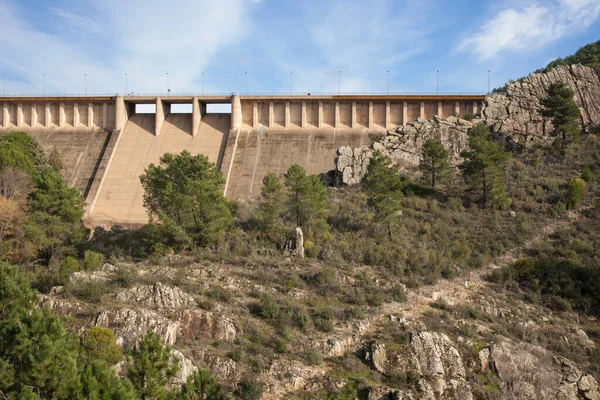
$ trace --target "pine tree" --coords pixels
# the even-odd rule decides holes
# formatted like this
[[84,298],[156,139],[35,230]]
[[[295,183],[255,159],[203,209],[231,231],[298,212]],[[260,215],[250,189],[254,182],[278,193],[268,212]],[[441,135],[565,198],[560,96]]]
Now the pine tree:
[[422,172],[425,176],[430,176],[431,187],[435,189],[436,181],[443,179],[448,172],[450,167],[448,160],[448,152],[439,140],[429,139],[422,145],[422,155],[419,167]]
[[547,97],[541,100],[542,107],[541,114],[545,117],[550,118],[554,127],[553,135],[562,137],[563,147],[570,141],[577,141],[580,135],[579,128],[579,121],[581,117],[580,110],[574,100],[574,91],[562,82],[557,82],[550,85],[547,90]]
[[288,208],[291,216],[297,226],[301,226],[302,199],[307,191],[306,182],[307,184],[305,170],[297,164],[293,164],[288,170],[285,175],[285,185],[288,191],[289,196],[288,199]]
[[285,185],[288,191],[288,211],[293,222],[306,230],[308,236],[314,235],[318,236],[327,231],[329,227],[326,221],[327,189],[316,175],[309,175],[307,176],[303,168],[296,164],[289,168],[285,175]]
[[85,237],[86,230],[81,223],[84,201],[77,189],[68,187],[61,176],[55,171],[47,167],[34,177],[35,190],[30,193],[28,200],[30,214],[25,225],[26,236],[39,250],[41,259],[49,260],[55,256],[60,256],[61,250],[75,245],[81,242]]
[[490,202],[494,207],[501,208],[505,207],[510,203],[510,199],[506,197],[504,189],[504,167],[511,155],[507,152],[498,144],[489,139],[490,132],[488,127],[483,123],[478,123],[472,130],[469,139],[469,150],[461,152],[461,156],[464,160],[460,167],[465,180],[473,190],[481,190],[481,203],[485,208]]
[[283,241],[284,231],[284,227],[282,219],[285,209],[285,205],[286,197],[283,191],[283,187],[274,173],[269,173],[264,177],[261,192],[262,199],[259,205],[258,215],[262,231],[269,240],[280,245]]
[[144,203],[152,215],[156,216],[163,222],[171,220],[184,229],[199,245],[211,245],[219,243],[224,237],[233,222],[231,204],[223,195],[223,186],[225,179],[214,163],[210,162],[206,156],[202,155],[193,156],[186,150],[177,155],[167,153],[160,158],[160,165],[151,164],[140,177],[141,182],[145,192],[144,197]]
[[371,158],[365,174],[361,182],[362,186],[368,195],[368,205],[374,207],[380,219],[384,219],[398,211],[402,208],[402,201],[404,184],[398,170],[398,167],[387,157],[383,155],[380,151],[376,151]]
[[0,392],[12,394],[16,398],[38,396],[42,398],[72,398],[77,391],[79,384],[77,360],[78,356],[78,338],[66,330],[63,322],[48,309],[37,307],[37,295],[30,287],[26,279],[18,273],[17,268],[0,263],[0,336],[2,344],[0,348]]
[[168,347],[162,345],[159,336],[150,331],[140,339],[140,341],[136,349],[132,351],[128,358],[129,363],[128,370],[128,376],[141,399],[161,399],[166,397],[169,393],[166,386],[176,374],[179,369],[179,362],[171,358],[171,353]]
[[227,399],[220,386],[210,372],[203,370],[198,370],[192,375],[188,377],[187,382],[183,385],[177,398],[184,400],[224,400]]

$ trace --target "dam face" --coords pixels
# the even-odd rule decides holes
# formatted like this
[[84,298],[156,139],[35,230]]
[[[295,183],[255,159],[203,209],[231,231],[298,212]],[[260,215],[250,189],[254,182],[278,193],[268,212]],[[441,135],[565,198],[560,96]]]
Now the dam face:
[[[138,178],[151,163],[158,164],[162,154],[188,150],[192,155],[205,154],[223,173],[226,179],[225,194],[230,199],[241,200],[259,197],[263,177],[270,171],[282,176],[292,164],[300,164],[310,174],[326,173],[333,169],[337,149],[342,146],[364,146],[370,144],[369,133],[380,133],[418,118],[429,119],[435,116],[463,116],[480,112],[484,95],[436,96],[237,96],[170,96],[18,97],[0,97],[0,133],[16,130],[25,131],[38,138],[47,151],[57,148],[65,166],[64,175],[67,183],[81,191],[86,201],[86,222],[90,225],[137,225],[147,223],[148,216],[143,205],[143,190]],[[231,104],[231,114],[206,113],[207,104]],[[174,104],[191,104],[192,113],[175,113],[170,110]],[[156,111],[149,114],[135,113],[138,104],[150,105]]]

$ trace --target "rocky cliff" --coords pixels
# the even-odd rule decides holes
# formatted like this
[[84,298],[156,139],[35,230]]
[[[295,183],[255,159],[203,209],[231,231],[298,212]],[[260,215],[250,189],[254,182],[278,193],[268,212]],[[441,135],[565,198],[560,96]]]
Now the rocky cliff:
[[549,121],[541,116],[539,111],[541,107],[540,100],[545,97],[547,87],[556,82],[563,82],[573,90],[575,95],[575,102],[579,105],[581,112],[581,125],[584,130],[600,125],[600,103],[598,99],[600,95],[600,70],[578,65],[560,65],[546,73],[533,73],[519,82],[511,82],[506,85],[506,94],[493,94],[487,97],[482,112],[482,118],[496,132],[506,136],[511,136],[515,141],[526,145],[550,140],[552,125]]

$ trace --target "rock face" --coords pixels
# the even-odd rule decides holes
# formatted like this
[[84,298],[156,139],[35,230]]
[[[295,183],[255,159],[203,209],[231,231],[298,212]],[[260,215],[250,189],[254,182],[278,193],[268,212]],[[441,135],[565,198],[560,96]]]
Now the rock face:
[[115,295],[115,299],[121,302],[133,304],[159,310],[183,308],[186,307],[193,307],[196,303],[194,299],[177,287],[165,286],[158,282],[152,286],[138,286],[121,291]]
[[387,376],[408,379],[416,382],[416,389],[418,398],[472,399],[471,387],[466,378],[466,372],[460,354],[446,334],[424,331],[413,334],[409,345],[396,345],[390,348],[380,343],[373,343],[366,352],[366,358],[375,370]]
[[185,340],[195,340],[201,338],[209,338],[213,340],[222,340],[231,342],[235,340],[238,333],[237,328],[229,318],[208,312],[193,310],[183,310],[178,316],[180,327],[179,333]]
[[546,73],[533,73],[520,82],[508,83],[506,95],[500,94],[493,94],[487,97],[482,112],[482,117],[487,124],[493,127],[494,132],[500,133],[504,136],[511,136],[515,142],[522,143],[526,145],[550,140],[550,134],[553,128],[551,123],[540,115],[541,104],[540,100],[546,96],[546,90],[549,85],[559,81],[565,83],[574,91],[575,101],[579,106],[582,114],[581,125],[586,128],[600,125],[600,104],[597,100],[600,95],[600,78],[598,70],[578,65],[565,66],[561,65]]
[[125,309],[108,309],[101,312],[94,321],[94,325],[105,327],[113,330],[117,339],[117,343],[121,345],[133,345],[149,330],[159,334],[164,344],[173,345],[176,341],[179,328],[179,322],[172,321],[151,310],[141,308],[135,309],[123,308]]
[[417,119],[404,126],[399,126],[389,130],[385,136],[370,147],[362,147],[352,148],[345,146],[338,149],[338,157],[336,161],[336,170],[344,184],[351,185],[359,183],[366,172],[370,159],[374,151],[378,150],[401,166],[410,168],[418,166],[421,156],[421,148],[428,139],[438,139],[449,152],[450,161],[454,166],[460,162],[460,152],[468,148],[468,130],[479,120],[471,122],[453,117],[443,118],[435,117],[430,120]]
[[546,399],[600,399],[597,382],[593,377],[584,373],[572,362],[562,357],[555,356],[544,348],[524,343],[515,344],[507,339],[484,349],[479,352],[482,372],[491,371],[500,379],[500,386],[504,394],[513,399],[541,398]]

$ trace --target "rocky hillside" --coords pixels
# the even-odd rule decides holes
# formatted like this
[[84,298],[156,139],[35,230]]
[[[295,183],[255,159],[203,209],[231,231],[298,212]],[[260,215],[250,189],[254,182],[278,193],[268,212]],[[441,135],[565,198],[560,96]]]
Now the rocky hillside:
[[[263,399],[298,398],[327,398],[337,392],[341,398],[391,399],[599,399],[600,395],[596,379],[587,372],[586,356],[595,352],[597,344],[586,335],[595,323],[571,313],[557,313],[522,300],[483,279],[488,273],[515,260],[523,250],[517,249],[498,257],[498,265],[490,264],[466,277],[408,290],[393,276],[373,267],[345,265],[334,272],[323,265],[289,259],[276,264],[270,259],[244,259],[225,263],[179,256],[166,257],[158,264],[106,264],[97,272],[75,272],[66,287],[58,287],[42,297],[42,303],[61,315],[70,316],[70,324],[77,332],[96,325],[113,329],[120,344],[131,347],[148,329],[158,333],[165,344],[172,345],[183,366],[175,380],[180,383],[197,367],[209,369],[221,383],[232,389],[247,376],[257,376],[264,387]],[[332,295],[347,287],[360,287],[374,285],[365,294],[394,292],[393,296],[374,301],[367,297],[368,308],[361,312],[356,306],[346,307]],[[529,242],[530,247],[543,242],[556,230],[566,228],[579,217],[573,213],[570,219],[547,226],[540,235]],[[371,283],[361,283],[366,275]],[[92,287],[101,292],[85,292]]]

